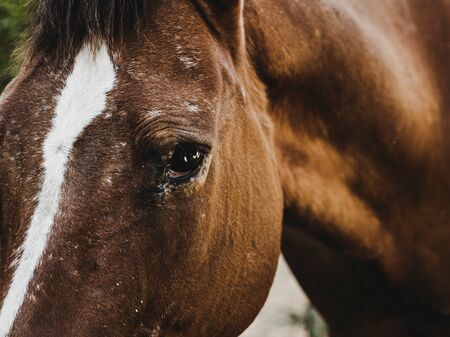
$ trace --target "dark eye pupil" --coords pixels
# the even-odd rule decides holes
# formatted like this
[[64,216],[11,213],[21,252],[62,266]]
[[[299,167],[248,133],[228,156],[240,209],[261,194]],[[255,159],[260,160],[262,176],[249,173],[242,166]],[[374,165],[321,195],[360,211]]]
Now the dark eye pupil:
[[193,145],[178,145],[175,149],[173,154],[171,158],[170,167],[170,171],[178,173],[184,173],[188,174],[197,169],[200,165],[203,159],[204,154]]

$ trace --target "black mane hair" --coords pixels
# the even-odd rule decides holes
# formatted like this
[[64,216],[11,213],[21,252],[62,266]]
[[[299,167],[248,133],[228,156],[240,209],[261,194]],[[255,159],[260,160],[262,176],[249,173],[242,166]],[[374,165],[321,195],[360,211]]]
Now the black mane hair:
[[46,57],[57,57],[64,58],[75,54],[84,42],[93,42],[104,41],[110,45],[115,45],[124,41],[129,33],[137,32],[146,20],[150,10],[155,4],[155,0],[35,0],[30,9],[31,21],[29,46],[28,50],[32,57],[39,55]]

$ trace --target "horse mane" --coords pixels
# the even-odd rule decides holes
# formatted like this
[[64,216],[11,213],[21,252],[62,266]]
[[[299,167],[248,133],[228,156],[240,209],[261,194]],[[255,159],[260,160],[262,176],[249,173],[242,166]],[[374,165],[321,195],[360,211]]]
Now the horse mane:
[[84,42],[96,43],[103,40],[111,46],[124,41],[129,33],[138,31],[145,22],[151,7],[155,6],[155,0],[37,0],[31,4],[31,21],[29,47],[28,51],[33,56],[40,55],[64,58],[68,56],[73,56],[81,47]]

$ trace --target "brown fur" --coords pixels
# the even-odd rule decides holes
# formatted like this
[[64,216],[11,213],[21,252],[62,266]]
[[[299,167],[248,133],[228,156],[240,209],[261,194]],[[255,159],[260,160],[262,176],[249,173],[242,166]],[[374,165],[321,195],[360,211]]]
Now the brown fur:
[[[75,144],[66,178],[61,208],[46,254],[32,281],[31,291],[14,326],[11,337],[40,336],[169,336],[238,336],[258,313],[270,287],[279,251],[280,227],[284,211],[283,251],[298,280],[329,323],[332,336],[438,337],[450,334],[449,212],[450,192],[449,166],[450,40],[450,5],[447,0],[349,1],[239,1],[185,0],[160,2],[139,32],[131,28],[122,44],[102,34],[110,21],[99,21],[89,36],[82,20],[73,39],[66,29],[42,49],[31,43],[29,55],[45,56],[30,59],[0,101],[2,226],[0,290],[4,297],[11,275],[12,252],[20,245],[35,206],[33,198],[39,189],[40,149],[51,120],[55,95],[63,86],[75,52],[83,41],[107,40],[118,69],[118,83],[107,108],[113,118],[96,120]],[[165,153],[180,141],[192,141],[212,148],[212,163],[205,184],[180,186],[161,195],[155,194],[155,153]],[[198,61],[198,66],[188,69],[176,58],[176,45]],[[147,116],[146,110],[163,110],[156,120]],[[199,112],[188,111],[186,104],[199,105]],[[69,48],[63,48],[64,37],[70,38]],[[111,36],[122,36],[125,30],[119,29]]]
[[[264,0],[259,6],[249,6],[251,40],[261,75],[266,80],[276,129],[279,159],[286,206],[283,250],[291,266],[309,295],[330,324],[332,336],[446,336],[450,330],[450,275],[447,271],[450,252],[446,243],[450,235],[448,215],[449,189],[448,112],[450,71],[448,2],[430,1],[345,1],[322,1],[313,6],[304,2],[294,2],[289,5],[279,5]],[[303,19],[289,20],[285,26],[276,26],[282,17]],[[271,34],[263,28],[267,26],[281,27]],[[271,49],[278,40],[280,47]],[[269,16],[262,13],[277,13]]]

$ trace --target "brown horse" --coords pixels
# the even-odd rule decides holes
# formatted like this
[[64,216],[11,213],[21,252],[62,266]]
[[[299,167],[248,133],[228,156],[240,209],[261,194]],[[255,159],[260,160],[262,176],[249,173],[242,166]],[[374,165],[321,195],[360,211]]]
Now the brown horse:
[[450,336],[450,2],[446,0],[144,0],[77,1],[37,0],[33,27],[21,72],[4,92],[0,101],[1,252],[0,277],[0,337],[36,337],[153,336],[216,337],[238,336],[256,316],[268,293],[281,248],[304,289],[329,323],[332,336],[371,337]]

